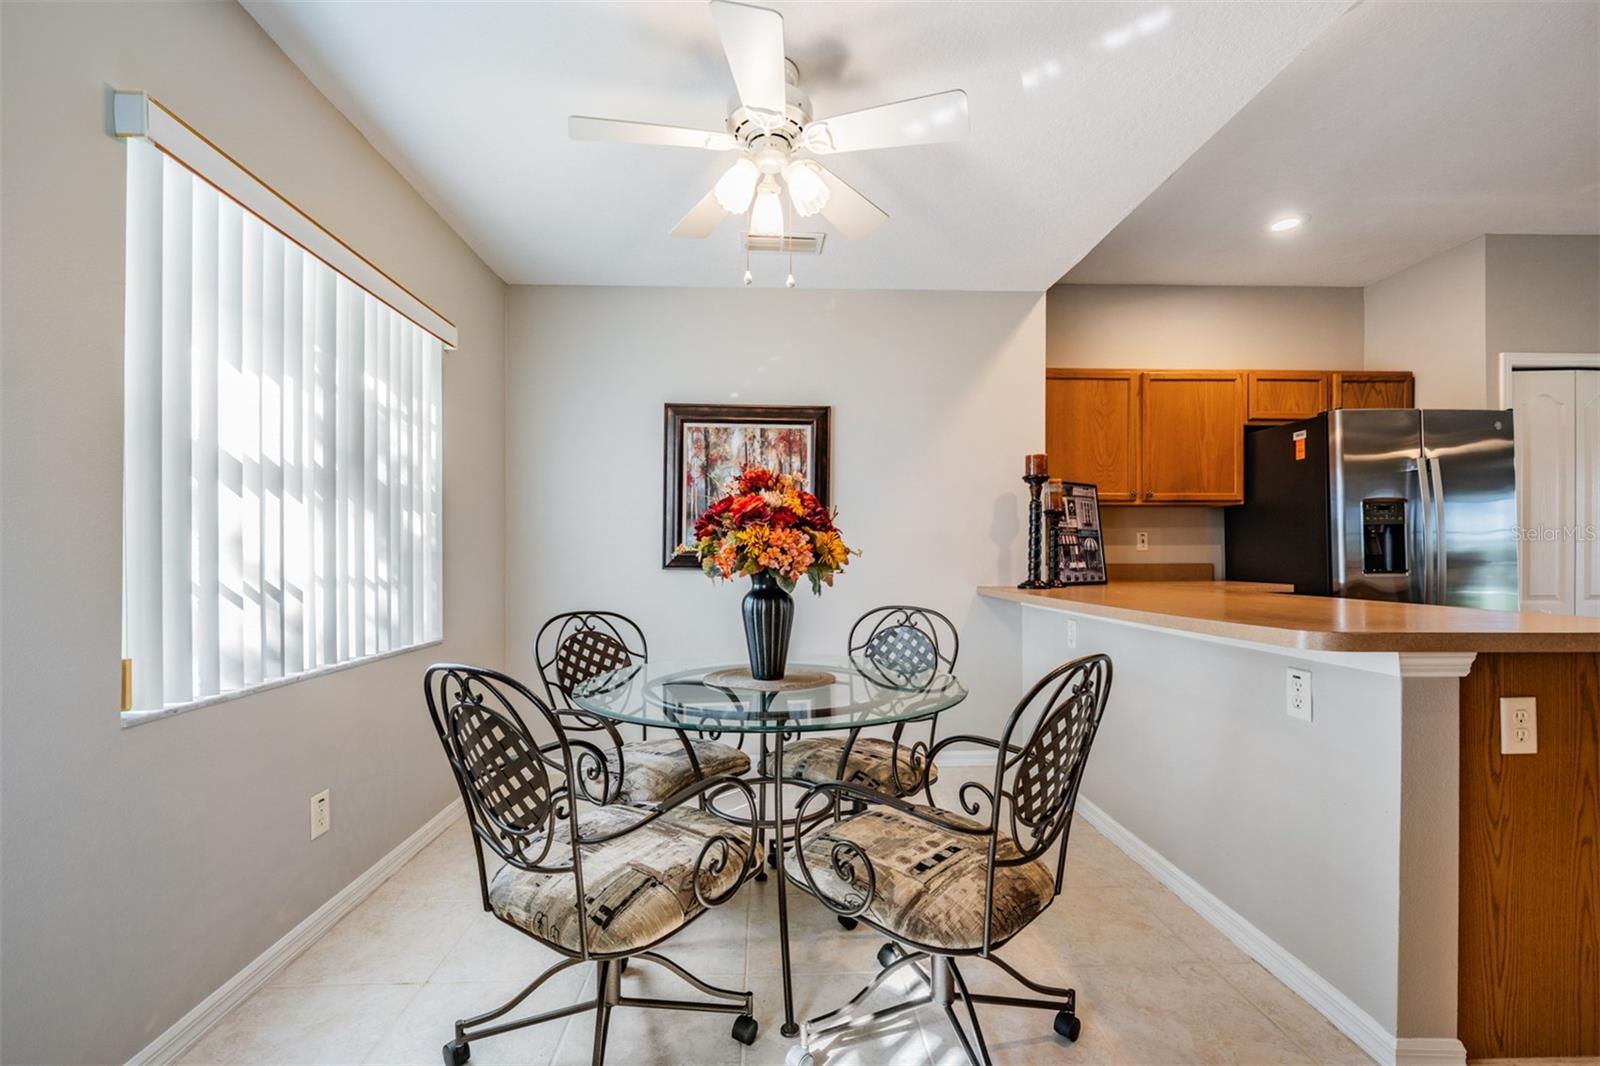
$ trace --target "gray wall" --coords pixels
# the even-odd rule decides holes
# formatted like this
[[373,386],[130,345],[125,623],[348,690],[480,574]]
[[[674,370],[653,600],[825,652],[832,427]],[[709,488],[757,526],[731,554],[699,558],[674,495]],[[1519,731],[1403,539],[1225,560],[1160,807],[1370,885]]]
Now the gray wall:
[[508,659],[526,671],[538,625],[554,611],[600,606],[624,610],[644,626],[654,659],[743,655],[739,602],[748,584],[715,585],[696,571],[660,569],[663,403],[829,404],[833,407],[832,497],[846,541],[863,552],[821,597],[797,589],[793,653],[842,654],[849,625],[861,611],[881,603],[918,602],[947,612],[961,631],[961,674],[976,694],[941,729],[989,729],[1016,692],[1015,608],[978,598],[976,586],[1019,581],[1025,558],[1022,455],[1042,449],[1043,297],[1039,294],[535,287],[513,289],[509,322],[508,523]]
[[[1115,666],[1113,690],[1083,785],[1084,796],[1354,1001],[1391,1032],[1396,1028],[1400,885],[1401,679],[1319,662],[1299,662],[1283,655],[1078,617],[1076,649],[1066,645],[1066,616],[1049,610],[1023,609],[1023,677],[1035,678],[1069,658],[1097,652],[1109,653]],[[1294,664],[1313,670],[1314,722],[1291,719],[1284,713],[1285,669]]]
[[[435,657],[499,662],[503,651],[503,340],[505,287],[286,59],[243,10],[231,3],[3,4],[3,353],[0,420],[0,803],[4,817],[0,872],[1,1059],[7,1062],[118,1062],[133,1054],[447,804],[454,793],[420,701],[420,670]],[[446,644],[131,729],[118,727],[124,148],[106,133],[109,88],[146,89],[459,324],[462,348],[445,359]],[[307,798],[325,786],[333,790],[333,831],[309,842]]]

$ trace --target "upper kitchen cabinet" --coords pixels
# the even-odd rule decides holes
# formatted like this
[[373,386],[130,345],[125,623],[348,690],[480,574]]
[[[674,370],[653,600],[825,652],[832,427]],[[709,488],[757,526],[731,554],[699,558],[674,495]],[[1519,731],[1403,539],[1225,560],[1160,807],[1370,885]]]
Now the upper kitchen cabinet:
[[1246,410],[1245,376],[1237,372],[1193,371],[1144,372],[1141,382],[1140,427],[1140,502],[1155,504],[1200,504],[1223,505],[1243,502],[1243,428]]
[[1332,406],[1336,408],[1410,408],[1414,406],[1414,378],[1412,372],[1396,371],[1341,371],[1332,373]]
[[1253,423],[1278,423],[1310,418],[1328,409],[1330,401],[1330,373],[1318,371],[1264,370],[1246,372],[1248,420]]
[[1140,373],[1133,371],[1078,369],[1049,369],[1046,373],[1045,436],[1051,477],[1097,485],[1101,502],[1135,502],[1138,498],[1138,425]]

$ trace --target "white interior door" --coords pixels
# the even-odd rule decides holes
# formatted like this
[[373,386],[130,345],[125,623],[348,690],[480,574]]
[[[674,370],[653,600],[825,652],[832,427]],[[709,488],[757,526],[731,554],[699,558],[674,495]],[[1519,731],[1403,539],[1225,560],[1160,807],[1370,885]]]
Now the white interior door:
[[1600,371],[1594,370],[1575,370],[1576,538],[1576,614],[1600,616]]
[[1524,533],[1520,555],[1523,610],[1563,614],[1576,613],[1576,541],[1568,532],[1574,529],[1578,478],[1577,461],[1577,370],[1518,370],[1512,376],[1519,523]]

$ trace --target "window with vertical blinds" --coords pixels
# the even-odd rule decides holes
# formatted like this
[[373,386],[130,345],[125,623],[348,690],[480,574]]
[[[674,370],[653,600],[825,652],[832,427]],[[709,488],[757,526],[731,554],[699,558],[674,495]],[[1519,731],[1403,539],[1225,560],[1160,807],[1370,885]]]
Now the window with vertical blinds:
[[434,640],[441,636],[441,392],[443,343],[143,136],[127,140],[124,552],[124,654],[131,663],[131,709],[138,712],[179,708]]

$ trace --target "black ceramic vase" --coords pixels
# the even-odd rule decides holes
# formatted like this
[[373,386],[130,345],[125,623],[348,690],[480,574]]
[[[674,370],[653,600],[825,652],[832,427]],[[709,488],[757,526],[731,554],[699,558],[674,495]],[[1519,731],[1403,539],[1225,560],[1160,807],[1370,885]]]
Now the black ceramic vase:
[[754,679],[765,681],[781,680],[784,676],[793,618],[794,605],[791,595],[780,587],[773,576],[764,571],[751,576],[751,588],[743,598],[742,607],[750,669]]

